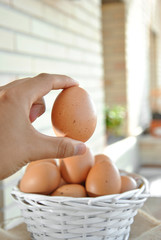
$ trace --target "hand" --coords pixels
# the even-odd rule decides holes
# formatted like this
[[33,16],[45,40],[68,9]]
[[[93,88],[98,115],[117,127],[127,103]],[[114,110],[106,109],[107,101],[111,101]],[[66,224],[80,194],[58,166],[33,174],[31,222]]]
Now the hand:
[[63,89],[79,84],[76,81],[66,76],[43,73],[35,77],[17,80],[4,86],[0,87],[0,179],[3,179],[11,175],[28,163],[35,160],[49,158],[62,158],[74,155],[82,154],[86,151],[86,147],[84,143],[69,138],[61,137],[51,137],[40,133],[30,124],[45,111],[45,106],[43,98],[48,92],[54,89]]

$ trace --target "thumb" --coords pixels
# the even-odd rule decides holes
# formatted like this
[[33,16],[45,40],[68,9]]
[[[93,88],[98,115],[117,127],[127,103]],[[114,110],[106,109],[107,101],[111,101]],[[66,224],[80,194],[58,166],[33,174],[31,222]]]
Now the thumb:
[[80,155],[85,153],[86,149],[86,145],[82,142],[65,137],[53,137],[47,136],[38,132],[36,134],[36,138],[31,138],[34,140],[34,144],[32,144],[32,149],[30,159],[31,161],[34,160],[49,158],[64,158],[76,155]]

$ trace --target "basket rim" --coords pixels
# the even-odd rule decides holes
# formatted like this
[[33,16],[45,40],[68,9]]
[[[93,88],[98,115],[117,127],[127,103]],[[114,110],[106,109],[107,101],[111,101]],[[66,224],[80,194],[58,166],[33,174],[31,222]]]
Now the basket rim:
[[142,182],[141,186],[136,189],[121,193],[117,194],[111,194],[102,196],[94,197],[83,197],[79,198],[63,196],[54,196],[39,194],[31,193],[27,193],[21,192],[18,186],[14,186],[11,192],[12,197],[15,199],[18,197],[18,198],[22,198],[27,199],[34,201],[55,201],[64,202],[68,201],[77,202],[77,201],[82,202],[88,202],[89,205],[92,205],[90,204],[102,201],[112,202],[113,203],[118,201],[119,200],[123,200],[127,201],[129,200],[131,201],[132,199],[136,201],[136,199],[145,199],[150,196],[149,191],[149,187],[148,180],[144,177],[138,174],[134,173],[130,173],[126,171],[122,170],[119,170],[121,175],[125,175],[133,177],[136,180],[141,180]]

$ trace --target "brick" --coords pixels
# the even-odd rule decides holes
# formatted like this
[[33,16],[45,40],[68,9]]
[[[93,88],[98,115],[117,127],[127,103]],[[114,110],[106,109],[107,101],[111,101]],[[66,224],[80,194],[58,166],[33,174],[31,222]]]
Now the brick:
[[0,80],[1,78],[0,82],[0,86],[6,85],[7,84],[11,82],[12,81],[17,79],[17,76],[13,74],[7,75],[9,74],[4,74],[0,73]]
[[104,57],[108,64],[109,61],[110,64],[114,64],[119,61],[125,60],[125,54],[109,54],[111,55],[108,54],[105,56]]
[[86,11],[82,8],[79,7],[75,5],[75,8],[73,14],[74,17],[83,23],[84,23],[94,28],[95,29],[100,29],[101,27],[101,21],[98,17],[94,17],[91,15]]
[[12,0],[12,5],[16,8],[21,10],[27,13],[32,14],[32,15],[37,16],[41,18],[43,17],[43,14],[44,10],[43,5],[41,1],[33,0],[28,0],[27,3],[28,4],[23,4],[25,3],[21,0]]
[[32,33],[36,35],[50,40],[54,40],[58,42],[58,41],[65,44],[72,44],[78,47],[84,48],[88,50],[98,51],[99,52],[101,48],[101,47],[100,43],[84,38],[86,37],[74,35],[74,33],[71,33],[67,31],[63,31],[63,29],[61,29],[55,28],[55,27],[43,22],[42,21],[33,19],[32,22]]
[[125,44],[123,41],[120,45],[120,42],[117,46],[115,45],[109,47],[106,43],[106,45],[104,45],[104,54],[106,55],[110,54],[108,55],[114,54],[115,55],[116,54],[120,55],[121,54],[125,54]]
[[120,30],[119,28],[116,32],[113,28],[112,31],[106,31],[104,32],[103,30],[103,35],[104,39],[110,39],[108,40],[112,39],[114,40],[115,39],[119,39],[120,42],[120,38],[123,39],[123,43],[125,40],[125,29],[124,28],[120,28]]
[[[81,46],[81,47],[85,46],[87,48],[89,44],[87,46],[86,42],[90,40],[88,40],[84,39],[85,43],[82,44],[82,40],[80,44],[80,40],[84,38],[79,36],[74,35],[74,33],[66,31],[65,29],[65,31],[62,29],[57,28],[47,23],[45,23],[39,20],[33,19],[32,22],[32,33],[36,35],[36,36],[40,36],[43,38],[45,38],[51,41],[51,40],[62,43],[67,44],[72,44],[76,46]],[[96,47],[94,47],[98,44],[94,42],[91,44],[91,48],[93,44],[94,46],[93,48],[96,49]]]
[[103,44],[104,47],[113,46],[121,47],[124,46],[125,48],[125,36],[123,35],[118,38],[120,39],[116,38],[112,38],[114,39],[110,38],[112,39],[105,38]]
[[104,9],[104,5],[102,9],[103,17],[102,15],[102,20],[106,20],[108,22],[111,20],[115,21],[113,22],[120,20],[122,20],[124,17],[124,20],[126,16],[126,12],[124,8],[112,9],[114,10],[108,9]]
[[83,53],[82,55],[82,59],[85,59],[86,62],[93,63],[100,65],[104,64],[103,63],[102,56],[97,54],[94,54],[90,53],[92,54],[87,53]]
[[66,58],[66,47],[62,46],[59,44],[53,44],[49,42],[46,42],[37,38],[29,37],[31,36],[26,36],[19,34],[16,37],[16,42],[17,50],[21,52],[30,54],[34,54],[38,55],[42,57],[56,57],[62,59]]
[[61,10],[61,11],[70,15],[72,15],[72,13],[74,10],[74,3],[70,1],[62,0],[53,0],[55,1],[51,0],[43,0],[44,4],[48,4],[48,5],[53,7],[54,8]]
[[100,38],[100,34],[98,30],[96,29],[94,29],[84,23],[79,22],[72,18],[68,18],[67,25],[67,29],[68,29],[74,32],[81,34],[81,35],[89,37],[93,39],[94,40],[99,40]]
[[32,19],[31,28],[32,33],[38,36],[42,36],[44,38],[51,40],[56,40],[57,38],[57,36],[58,30],[56,29],[52,26],[42,21],[36,19]]
[[33,60],[33,72],[38,73],[43,72],[59,74],[64,74],[68,75],[69,71],[68,64],[56,61],[52,60],[49,60],[36,58],[34,59]]
[[121,61],[119,61],[115,63],[114,68],[115,70],[124,71],[125,71],[126,65],[125,61],[123,60]]
[[124,10],[125,4],[122,2],[118,3],[114,3],[108,4],[103,4],[102,7],[103,11],[108,12],[106,11],[110,11],[112,13],[118,11],[116,10],[121,11],[123,8]]
[[119,79],[121,78],[117,79],[107,78],[106,77],[105,84],[106,87],[112,89],[110,88],[115,89],[119,89],[119,91],[123,91],[124,92],[126,88],[126,83],[125,78]]
[[44,19],[48,20],[48,21],[64,28],[66,27],[68,19],[68,16],[67,16],[61,12],[57,9],[56,8],[52,8],[49,4],[49,7],[48,5],[44,5],[44,10],[43,15]]
[[90,1],[82,0],[84,1],[80,1],[80,5],[85,9],[92,15],[93,15],[93,18],[95,16],[100,18],[101,14],[101,8],[96,7],[91,1]]
[[92,0],[94,4],[98,5],[98,6],[102,5],[102,1],[100,0]]
[[[95,42],[91,40],[87,39],[79,38],[79,45],[82,46],[86,47],[87,51],[88,49],[97,53],[102,53],[102,47],[101,42]],[[83,42],[84,40],[84,44]]]
[[6,29],[1,29],[0,27],[0,49],[11,50],[15,49],[14,48],[14,36],[13,32],[5,30]]
[[16,54],[1,52],[0,55],[0,72],[12,73],[19,72],[26,72],[30,73],[32,69],[31,58],[29,57],[27,57]]
[[84,59],[84,52],[78,49],[74,49],[71,47],[66,50],[66,55],[69,57],[67,58],[74,61],[78,61],[81,62],[82,61],[83,63]]
[[67,51],[67,47],[66,47],[62,45],[56,44],[52,44],[48,43],[46,44],[47,48],[46,53],[48,56],[55,57],[59,59],[59,58],[62,59],[69,59],[66,53]]
[[22,14],[21,13],[9,8],[7,8],[0,6],[0,26],[6,27],[10,29],[17,30],[24,32],[30,33],[30,18]]
[[107,24],[103,23],[103,31],[114,31],[114,27],[116,31],[116,28],[121,29],[119,28],[124,29],[125,29],[125,23],[121,21],[115,21],[117,22],[111,21],[110,24]]
[[56,29],[56,41],[60,43],[61,44],[67,45],[70,46],[72,45],[73,47],[77,45],[76,42],[77,44],[77,38],[76,34],[70,33],[72,32],[65,31],[62,29]]
[[120,43],[120,41],[117,45],[113,45],[112,47],[112,44],[109,48],[107,44],[105,45],[104,43],[103,48],[104,54],[108,56],[108,55],[110,56],[119,54],[117,55],[125,55],[125,49],[126,45],[125,42]]
[[[78,21],[77,23],[76,19],[72,18],[69,15],[68,17],[64,15],[56,9],[46,6],[45,7],[44,14],[45,18],[52,22],[58,24],[56,25],[60,25],[64,27],[67,25],[67,28],[73,31],[74,31],[85,34],[88,36],[90,32],[93,32],[92,28],[88,27],[88,31],[87,31],[83,29],[83,24],[85,29],[86,27],[87,23],[93,21],[93,17],[89,17],[89,14],[88,14],[81,9],[75,6],[74,14],[71,14],[75,17],[79,19],[83,20],[82,23]],[[99,21],[94,20],[93,26],[95,26],[95,23]],[[79,16],[78,14],[79,12]],[[96,27],[95,28],[96,30]]]
[[32,54],[44,55],[46,52],[46,43],[43,41],[29,36],[18,34],[16,36],[16,49],[21,52],[25,53]]

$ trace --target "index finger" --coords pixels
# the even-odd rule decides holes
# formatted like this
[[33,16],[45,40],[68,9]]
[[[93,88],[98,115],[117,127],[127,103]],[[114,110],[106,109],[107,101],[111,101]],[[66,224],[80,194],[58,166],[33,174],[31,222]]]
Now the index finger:
[[75,80],[67,76],[63,75],[50,74],[44,73],[42,73],[32,78],[27,79],[20,87],[20,92],[22,89],[23,95],[23,99],[25,94],[27,95],[27,99],[29,99],[32,101],[30,102],[34,102],[38,99],[41,98],[45,95],[52,90],[57,89],[64,89],[73,86],[78,85],[78,82]]

